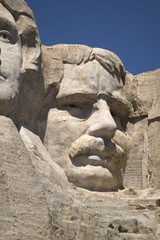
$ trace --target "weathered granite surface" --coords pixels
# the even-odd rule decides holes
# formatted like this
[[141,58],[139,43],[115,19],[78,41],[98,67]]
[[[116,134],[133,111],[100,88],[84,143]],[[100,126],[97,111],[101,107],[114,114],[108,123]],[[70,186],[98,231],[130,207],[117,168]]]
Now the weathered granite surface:
[[[22,139],[18,133],[12,121],[5,117],[1,117],[1,136],[0,140],[1,144],[1,152],[3,155],[3,161],[1,161],[0,189],[1,191],[0,199],[1,203],[0,220],[1,218],[1,235],[0,239],[98,239],[96,238],[105,239],[159,239],[159,207],[160,203],[159,194],[159,190],[152,189],[135,191],[133,190],[121,190],[117,192],[104,193],[96,192],[92,192],[69,185],[63,171],[51,161],[39,138],[33,134],[22,128],[20,132]],[[21,141],[24,140],[25,144]]]
[[153,187],[158,189],[160,185],[159,180],[159,167],[160,157],[159,153],[160,149],[159,144],[159,127],[160,129],[159,120],[159,103],[160,95],[159,97],[160,79],[160,71],[158,68],[157,70],[144,73],[134,76],[128,73],[128,86],[131,91],[127,93],[128,98],[134,107],[134,111],[130,115],[128,126],[128,130],[133,138],[132,145],[125,174],[125,182],[124,186],[137,187],[142,188]]
[[114,53],[100,49],[93,49],[87,46],[77,45],[58,45],[50,47],[41,46],[37,28],[32,12],[23,0],[0,0],[0,46],[1,50],[0,61],[0,82],[1,86],[0,95],[0,239],[4,240],[88,240],[105,239],[109,240],[160,239],[160,184],[159,133],[160,69],[134,76],[126,71],[120,60]]

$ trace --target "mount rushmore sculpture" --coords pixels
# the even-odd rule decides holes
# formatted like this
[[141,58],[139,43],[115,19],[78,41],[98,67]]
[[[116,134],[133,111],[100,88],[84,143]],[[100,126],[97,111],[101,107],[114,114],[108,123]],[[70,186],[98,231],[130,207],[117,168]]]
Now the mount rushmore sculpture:
[[160,94],[160,69],[135,76],[125,70],[123,64],[117,55],[107,50],[80,45],[69,45],[61,44],[49,47],[41,45],[37,28],[32,11],[23,0],[0,0],[0,139],[0,208],[1,230],[0,239],[87,239],[142,239],[159,238],[159,224],[160,153],[160,126],[159,122],[160,116],[159,104]]

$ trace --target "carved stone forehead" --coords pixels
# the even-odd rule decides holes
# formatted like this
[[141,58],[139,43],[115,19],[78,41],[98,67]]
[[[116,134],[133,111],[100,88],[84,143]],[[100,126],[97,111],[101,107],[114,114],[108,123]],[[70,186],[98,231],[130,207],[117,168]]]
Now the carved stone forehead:
[[9,20],[11,22],[15,22],[15,21],[11,13],[0,3],[0,18],[3,18]]
[[10,13],[11,11],[11,13],[16,21],[17,21],[17,20],[20,15],[24,15],[29,17],[33,19],[34,19],[34,16],[32,11],[25,2],[24,0],[0,0],[0,2]]
[[16,24],[15,20],[10,12],[0,3],[0,29],[7,29],[12,32],[12,33],[17,35],[18,33]]
[[60,85],[59,93],[58,94],[57,99],[75,95],[75,94],[92,95],[92,98],[94,94],[96,97],[98,93],[103,93],[107,94],[110,93],[112,94],[113,92],[118,90],[123,87],[123,86],[122,82],[119,82],[117,78],[115,78],[107,71],[95,60],[89,62],[80,64],[81,65],[64,64],[64,76]]

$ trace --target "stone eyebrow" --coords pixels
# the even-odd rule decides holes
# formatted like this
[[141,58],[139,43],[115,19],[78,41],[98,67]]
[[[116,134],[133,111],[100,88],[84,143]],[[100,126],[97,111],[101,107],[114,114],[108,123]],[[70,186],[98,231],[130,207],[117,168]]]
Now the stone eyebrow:
[[97,96],[97,94],[79,93],[75,93],[77,94],[73,94],[60,97],[56,97],[58,98],[56,99],[59,104],[61,105],[61,104],[63,105],[72,104],[73,102],[79,104],[77,103],[81,104],[95,100],[96,100]]
[[16,27],[16,22],[14,23],[10,21],[4,17],[0,17],[0,30],[6,29],[12,33],[17,35],[18,34],[17,25]]

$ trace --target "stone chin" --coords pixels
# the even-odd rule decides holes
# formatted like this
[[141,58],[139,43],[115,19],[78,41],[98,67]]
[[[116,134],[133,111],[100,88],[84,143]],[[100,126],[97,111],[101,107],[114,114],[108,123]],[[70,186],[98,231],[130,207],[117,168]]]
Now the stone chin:
[[72,182],[75,186],[89,190],[94,191],[113,191],[122,188],[122,177],[121,172],[115,171],[117,172],[111,172],[106,168],[104,168],[100,166],[94,166],[88,165],[86,166],[76,167],[72,165],[73,166],[69,166],[67,170],[65,170],[65,172],[69,182]]
[[83,188],[94,191],[112,191],[117,189],[122,188],[123,184],[122,177],[122,170],[124,169],[124,165],[126,157],[126,153],[120,146],[116,144],[111,141],[108,141],[108,146],[104,144],[104,140],[101,138],[96,138],[92,136],[83,136],[75,141],[71,146],[69,151],[69,155],[68,164],[66,172],[69,182],[71,182],[77,186]]

